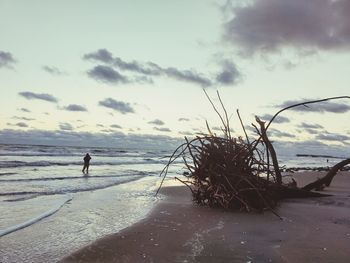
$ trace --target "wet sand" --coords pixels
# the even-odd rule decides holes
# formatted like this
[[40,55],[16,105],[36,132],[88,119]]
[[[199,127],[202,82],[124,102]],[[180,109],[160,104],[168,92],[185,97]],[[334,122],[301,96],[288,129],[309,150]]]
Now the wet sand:
[[[283,201],[277,209],[278,214],[284,219],[281,220],[269,211],[262,214],[251,214],[235,212],[226,212],[219,209],[212,209],[205,207],[198,207],[191,202],[191,195],[187,188],[182,186],[163,188],[162,192],[166,197],[152,211],[147,218],[116,234],[105,237],[84,248],[66,257],[62,262],[206,262],[335,262],[349,262],[350,256],[350,172],[339,172],[335,178],[331,186],[322,192],[334,195],[329,197],[306,199],[292,199]],[[324,174],[317,172],[306,172],[293,174],[293,176],[301,186]]]

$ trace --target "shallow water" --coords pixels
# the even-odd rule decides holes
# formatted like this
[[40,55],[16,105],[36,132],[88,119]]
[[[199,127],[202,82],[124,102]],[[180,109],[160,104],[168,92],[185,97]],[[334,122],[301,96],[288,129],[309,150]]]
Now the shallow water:
[[[166,153],[162,151],[154,152],[96,148],[10,145],[0,145],[0,262],[54,262],[83,246],[101,237],[118,231],[136,222],[145,216],[151,208],[156,200],[154,194],[160,181],[158,175],[167,161],[164,157]],[[82,159],[86,152],[90,152],[92,158],[89,175],[84,175],[81,171],[83,163]]]
[[[11,233],[0,238],[0,262],[54,262],[97,239],[106,235],[114,233],[142,219],[149,211],[157,200],[154,196],[155,190],[159,181],[157,177],[147,177],[131,183],[118,185],[98,191],[76,193],[71,201],[65,204],[59,211],[52,215],[41,220],[30,226]],[[54,195],[52,196],[42,196],[38,198],[23,201],[22,204],[15,209],[9,209],[9,214],[17,214],[16,218],[7,218],[3,215],[1,219],[4,225],[12,224],[11,225],[20,223],[34,215],[41,215],[59,201],[66,199],[65,195]],[[26,212],[28,207],[33,208],[30,215]]]

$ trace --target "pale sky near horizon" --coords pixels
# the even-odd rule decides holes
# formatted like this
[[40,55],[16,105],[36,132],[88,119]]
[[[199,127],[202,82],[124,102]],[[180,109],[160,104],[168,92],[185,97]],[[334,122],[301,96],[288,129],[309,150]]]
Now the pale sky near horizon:
[[[219,91],[228,111],[232,116],[232,127],[237,135],[243,135],[235,112],[238,108],[246,125],[253,123],[255,114],[267,119],[282,107],[294,102],[338,96],[349,95],[350,27],[350,1],[344,0],[272,0],[238,1],[213,0],[91,1],[0,0],[0,30],[1,34],[0,63],[1,110],[0,115],[0,143],[37,143],[45,137],[44,143],[91,145],[98,144],[128,147],[128,143],[148,144],[158,138],[158,144],[177,141],[185,135],[190,136],[205,130],[205,119],[216,132],[220,126],[220,122],[205,96],[203,87],[217,104],[216,91]],[[322,143],[350,147],[350,100],[336,100],[329,103],[299,108],[299,111],[287,111],[271,126],[270,135],[276,141],[304,143],[305,147]]]

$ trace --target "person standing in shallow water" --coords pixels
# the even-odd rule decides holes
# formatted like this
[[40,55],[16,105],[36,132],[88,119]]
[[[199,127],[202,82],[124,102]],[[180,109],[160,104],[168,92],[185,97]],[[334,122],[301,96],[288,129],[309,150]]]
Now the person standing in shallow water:
[[91,157],[88,152],[83,159],[84,161],[84,165],[82,171],[84,173],[85,173],[85,169],[86,169],[86,173],[89,173],[89,163],[91,159]]

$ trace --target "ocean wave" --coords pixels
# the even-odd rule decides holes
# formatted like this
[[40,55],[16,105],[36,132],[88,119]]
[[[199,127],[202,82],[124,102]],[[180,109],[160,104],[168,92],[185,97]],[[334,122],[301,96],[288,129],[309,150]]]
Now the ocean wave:
[[10,172],[6,172],[4,173],[0,173],[0,176],[5,176],[17,174],[18,173]]
[[[69,161],[65,162],[45,161],[35,161],[31,162],[19,161],[0,161],[0,168],[5,168],[26,167],[24,166],[33,167],[58,166],[80,165],[84,164],[83,163],[82,161],[77,161],[73,162]],[[142,164],[166,164],[165,160],[156,160],[147,158],[147,159],[136,160],[126,161],[121,161],[117,160],[113,162],[114,161],[101,161],[91,162],[91,165],[101,166],[102,165],[121,165]]]
[[64,156],[81,156],[88,152],[94,156],[115,157],[126,156],[131,157],[154,156],[160,156],[164,155],[164,151],[141,151],[134,149],[126,149],[106,148],[84,147],[61,146],[27,145],[6,145],[0,144],[0,156]]
[[49,210],[43,213],[24,222],[13,226],[8,227],[4,229],[0,230],[0,237],[4,236],[11,233],[19,230],[34,224],[47,217],[50,216],[60,210],[62,206],[71,200],[72,200],[72,196],[71,195],[67,195],[65,199],[56,204]]
[[[55,153],[49,152],[45,153],[41,152],[0,152],[0,156],[7,157],[5,156],[12,157],[17,157],[15,156],[22,157],[57,157],[79,157],[79,156],[83,157],[86,153]],[[91,155],[101,157],[130,157],[128,158],[136,157],[134,158],[143,157],[152,157],[150,158],[157,157],[161,158],[164,157],[156,154],[149,155],[145,154],[126,153],[128,152],[119,151],[121,152],[105,153],[100,152],[94,153],[95,152],[90,152]]]
[[[146,176],[144,175],[138,175],[132,176],[128,175],[130,176],[124,176],[128,178],[124,180],[114,181],[100,185],[87,185],[83,187],[82,185],[77,185],[77,188],[69,189],[61,189],[45,191],[20,191],[6,192],[2,192],[1,191],[0,196],[13,196],[30,195],[34,195],[38,196],[45,195],[53,195],[60,194],[75,193],[79,192],[92,191],[106,188],[111,187],[117,185],[129,183],[140,179]],[[87,177],[80,177],[80,179],[85,178],[88,180],[90,176],[85,176]],[[9,201],[14,201],[12,200],[6,200]]]
[[[9,179],[0,179],[0,183],[18,182],[22,182],[41,181],[46,181],[63,180],[67,180],[86,179],[97,178],[101,179],[110,178],[118,178],[126,176],[130,176],[130,173],[126,174],[110,175],[91,176],[89,175],[81,176],[70,176],[62,177],[64,176],[58,177],[49,177],[33,178],[29,178]],[[138,173],[136,174],[142,176],[154,175],[156,173],[152,172],[140,172],[134,171]]]

